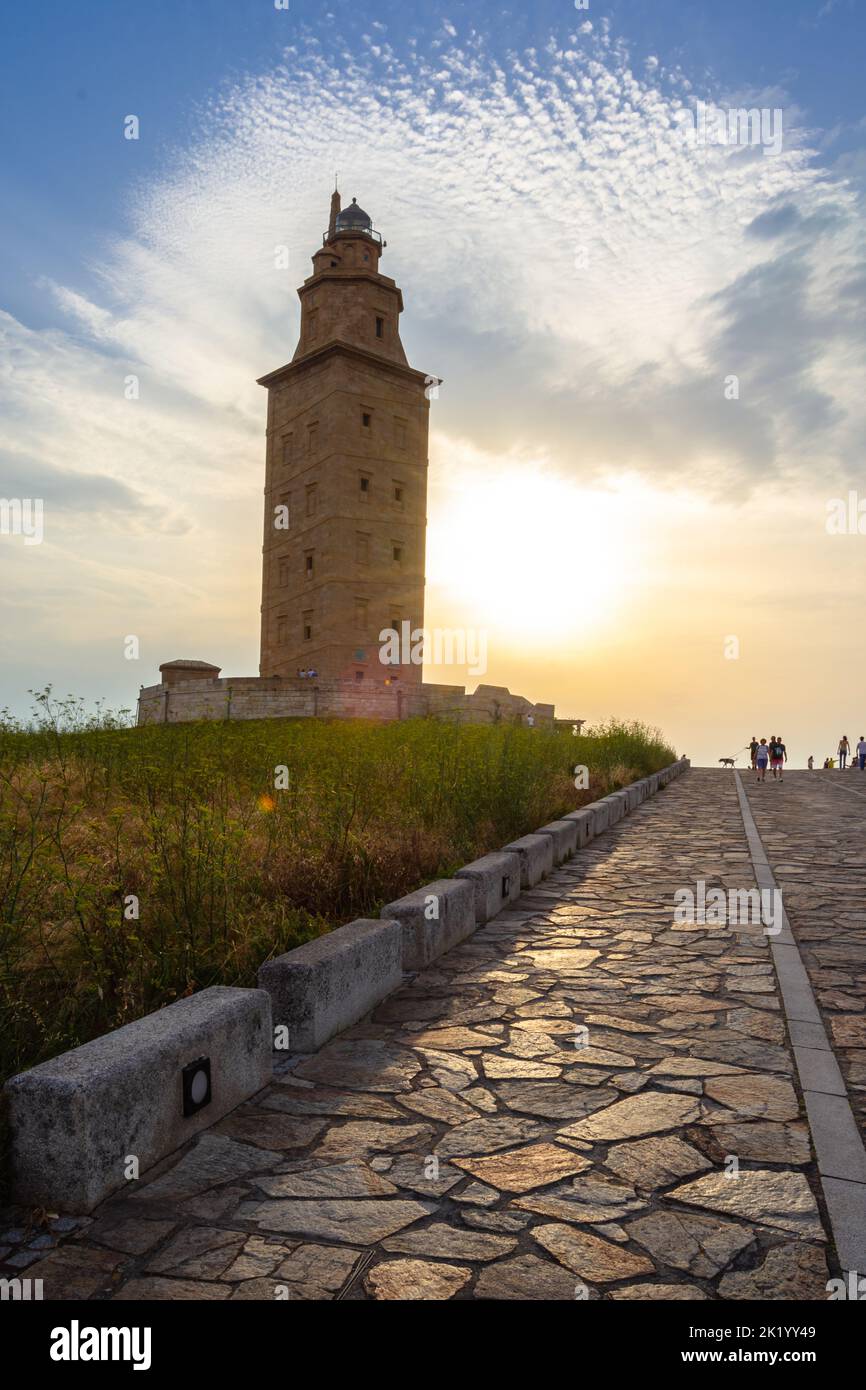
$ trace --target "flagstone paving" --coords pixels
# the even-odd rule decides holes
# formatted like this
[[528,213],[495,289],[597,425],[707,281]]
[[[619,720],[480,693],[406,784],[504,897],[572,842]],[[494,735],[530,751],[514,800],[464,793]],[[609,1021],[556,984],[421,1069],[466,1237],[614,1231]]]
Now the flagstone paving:
[[781,784],[771,780],[759,786],[744,773],[743,784],[822,1016],[847,1086],[849,1100],[862,1133],[866,1130],[866,828],[866,774],[856,769],[788,773]]
[[[755,885],[732,775],[694,768],[389,999],[367,1020],[310,1057],[286,1061],[273,1085],[70,1230],[67,1221],[59,1247],[29,1263],[28,1276],[43,1279],[45,1298],[244,1299],[826,1299],[826,1282],[837,1268],[770,955],[763,931],[674,921],[674,892],[698,883],[728,889]],[[748,791],[853,1087],[862,1085],[866,874],[857,824],[866,807],[840,808],[841,793],[786,783]]]

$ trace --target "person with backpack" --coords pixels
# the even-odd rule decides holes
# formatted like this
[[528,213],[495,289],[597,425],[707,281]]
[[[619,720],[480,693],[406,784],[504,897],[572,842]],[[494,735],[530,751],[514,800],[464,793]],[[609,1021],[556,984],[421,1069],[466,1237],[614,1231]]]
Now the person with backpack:
[[781,735],[771,737],[770,748],[770,761],[774,779],[783,780],[783,765],[787,758],[786,747],[782,740]]
[[838,744],[839,763],[840,769],[845,769],[846,765],[846,761],[850,751],[850,746],[847,737],[843,735]]

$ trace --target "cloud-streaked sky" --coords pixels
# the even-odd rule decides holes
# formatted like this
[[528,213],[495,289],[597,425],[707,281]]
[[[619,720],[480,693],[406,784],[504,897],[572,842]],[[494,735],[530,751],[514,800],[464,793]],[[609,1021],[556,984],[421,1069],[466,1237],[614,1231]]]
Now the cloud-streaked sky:
[[[404,289],[403,340],[412,364],[445,380],[432,412],[427,622],[487,627],[490,680],[590,720],[612,713],[649,719],[700,762],[733,752],[753,733],[781,732],[799,763],[866,729],[866,670],[860,637],[866,536],[827,534],[826,502],[866,486],[863,467],[866,274],[862,208],[866,123],[856,74],[862,73],[864,16],[847,0],[748,5],[540,4],[528,15],[488,5],[442,6],[264,4],[190,4],[6,9],[3,117],[8,215],[0,300],[0,496],[45,498],[44,544],[0,535],[0,702],[25,710],[27,688],[45,683],[126,705],[172,656],[200,656],[240,675],[257,670],[265,395],[254,379],[291,358],[298,334],[297,287],[324,229],[333,177],[371,213],[389,243],[383,267]],[[681,134],[697,102],[782,111],[782,150],[689,143]],[[125,635],[140,637],[140,661],[124,660]],[[122,138],[128,114],[140,117],[140,140]],[[289,270],[274,268],[277,245],[289,247]],[[133,374],[140,399],[125,398]]]

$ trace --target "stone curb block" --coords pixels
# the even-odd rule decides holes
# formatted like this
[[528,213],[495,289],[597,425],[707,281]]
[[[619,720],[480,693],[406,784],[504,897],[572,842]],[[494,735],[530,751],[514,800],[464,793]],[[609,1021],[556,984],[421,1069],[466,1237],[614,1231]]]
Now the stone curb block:
[[[476,929],[475,895],[473,884],[466,879],[449,879],[435,881],[385,906],[380,914],[383,919],[397,920],[402,926],[402,965],[404,971],[418,971],[471,934]],[[436,918],[429,917],[431,896],[437,900]]]
[[553,871],[554,847],[552,837],[535,833],[523,836],[505,846],[503,851],[517,853],[520,858],[521,888],[527,888],[533,886]]
[[[56,1211],[86,1213],[116,1189],[137,1186],[125,1176],[128,1157],[137,1158],[139,1175],[263,1088],[271,1080],[273,1039],[270,1000],[262,990],[213,986],[10,1078],[5,1088],[12,1134],[11,1155],[15,1201]],[[212,1099],[195,1113],[185,1116],[182,1069],[204,1057],[210,1060]]]
[[482,925],[519,897],[521,890],[521,861],[518,853],[502,851],[488,854],[456,871],[455,877],[470,879],[474,884],[476,925]]
[[590,804],[584,809],[591,814],[592,836],[593,838],[608,829],[611,822],[610,805],[604,800],[598,800]]
[[554,847],[554,863],[558,865],[571,858],[576,851],[578,840],[578,827],[576,821],[566,818],[548,823],[534,832],[538,835],[548,835],[553,839]]
[[577,849],[582,848],[593,838],[596,832],[594,828],[592,807],[589,806],[567,813],[563,819],[573,821],[577,828]]
[[285,1025],[289,1031],[289,1047],[292,1052],[314,1052],[336,1034],[353,1025],[402,984],[402,924],[394,920],[358,919],[263,964],[258,971],[258,985],[271,996],[274,1026]]

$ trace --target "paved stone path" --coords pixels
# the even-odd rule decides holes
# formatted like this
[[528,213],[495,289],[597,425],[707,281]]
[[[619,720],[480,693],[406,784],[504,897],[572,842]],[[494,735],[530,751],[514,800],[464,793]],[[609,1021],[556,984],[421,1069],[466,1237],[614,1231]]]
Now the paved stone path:
[[[289,1060],[272,1086],[84,1220],[26,1273],[44,1280],[45,1298],[372,1299],[827,1299],[826,1282],[838,1269],[766,936],[758,926],[732,928],[673,921],[677,888],[752,888],[755,882],[733,775],[692,769],[381,1006],[372,1017],[310,1058]],[[866,869],[861,869],[865,805],[806,774],[747,792],[857,1102],[863,1108]]]
[[781,786],[758,785],[744,778],[747,795],[819,1005],[825,1019],[861,1131],[866,1127],[866,773],[833,771],[789,774]]

